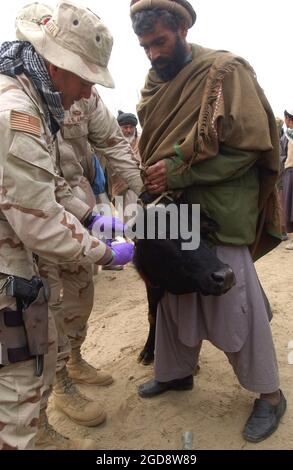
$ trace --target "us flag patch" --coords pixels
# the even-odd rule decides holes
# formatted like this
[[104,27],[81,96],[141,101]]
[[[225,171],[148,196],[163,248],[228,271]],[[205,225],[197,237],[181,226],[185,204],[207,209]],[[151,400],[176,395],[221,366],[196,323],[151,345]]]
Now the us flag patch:
[[22,112],[12,110],[10,114],[10,127],[12,130],[16,130],[25,132],[30,133],[39,137],[41,136],[41,121],[38,117]]

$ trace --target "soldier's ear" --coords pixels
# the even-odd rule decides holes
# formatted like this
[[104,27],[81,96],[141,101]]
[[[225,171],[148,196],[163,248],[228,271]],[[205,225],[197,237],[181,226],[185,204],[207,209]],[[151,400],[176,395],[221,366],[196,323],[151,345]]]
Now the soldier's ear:
[[53,80],[55,80],[58,73],[59,68],[56,66],[50,63],[47,63],[47,68],[49,75],[53,82],[55,81]]

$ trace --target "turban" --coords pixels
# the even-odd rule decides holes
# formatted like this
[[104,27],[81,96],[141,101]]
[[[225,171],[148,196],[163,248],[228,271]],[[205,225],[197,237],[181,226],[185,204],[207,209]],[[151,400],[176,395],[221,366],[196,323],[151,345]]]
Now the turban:
[[131,16],[140,11],[146,9],[152,9],[156,8],[165,9],[178,14],[186,20],[189,28],[195,23],[196,19],[196,14],[191,4],[186,0],[131,0],[130,9],[130,16]]
[[135,115],[131,113],[125,113],[119,110],[117,120],[120,126],[121,126],[129,124],[134,126],[135,127],[137,126],[138,122],[138,121]]
[[284,113],[288,115],[289,118],[293,120],[293,108],[291,107],[287,108],[286,108],[284,112]]

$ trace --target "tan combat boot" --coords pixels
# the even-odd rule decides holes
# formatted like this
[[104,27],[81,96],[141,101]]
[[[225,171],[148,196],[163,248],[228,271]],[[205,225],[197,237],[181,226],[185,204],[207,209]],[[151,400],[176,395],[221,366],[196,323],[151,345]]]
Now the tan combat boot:
[[97,446],[94,440],[88,439],[76,439],[72,440],[67,438],[60,434],[49,424],[47,416],[45,409],[40,411],[40,417],[38,427],[38,431],[36,437],[35,446],[35,450],[96,450]]
[[62,370],[56,373],[56,380],[53,391],[55,407],[63,412],[76,423],[81,425],[90,427],[99,425],[106,420],[106,414],[101,404],[98,403],[91,400],[79,392],[68,375],[66,367],[65,366]]
[[101,386],[109,385],[113,383],[113,379],[110,374],[96,369],[84,360],[81,355],[80,348],[74,348],[71,353],[69,361],[67,363],[67,368],[69,376],[75,383],[88,384],[93,384]]

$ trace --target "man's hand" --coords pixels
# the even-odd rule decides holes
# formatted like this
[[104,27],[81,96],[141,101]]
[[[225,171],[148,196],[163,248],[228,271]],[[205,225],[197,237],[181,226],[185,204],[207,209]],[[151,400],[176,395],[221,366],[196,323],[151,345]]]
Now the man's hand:
[[147,188],[149,192],[156,194],[160,194],[167,189],[167,168],[165,160],[161,160],[148,168],[145,173],[146,175],[145,183]]

